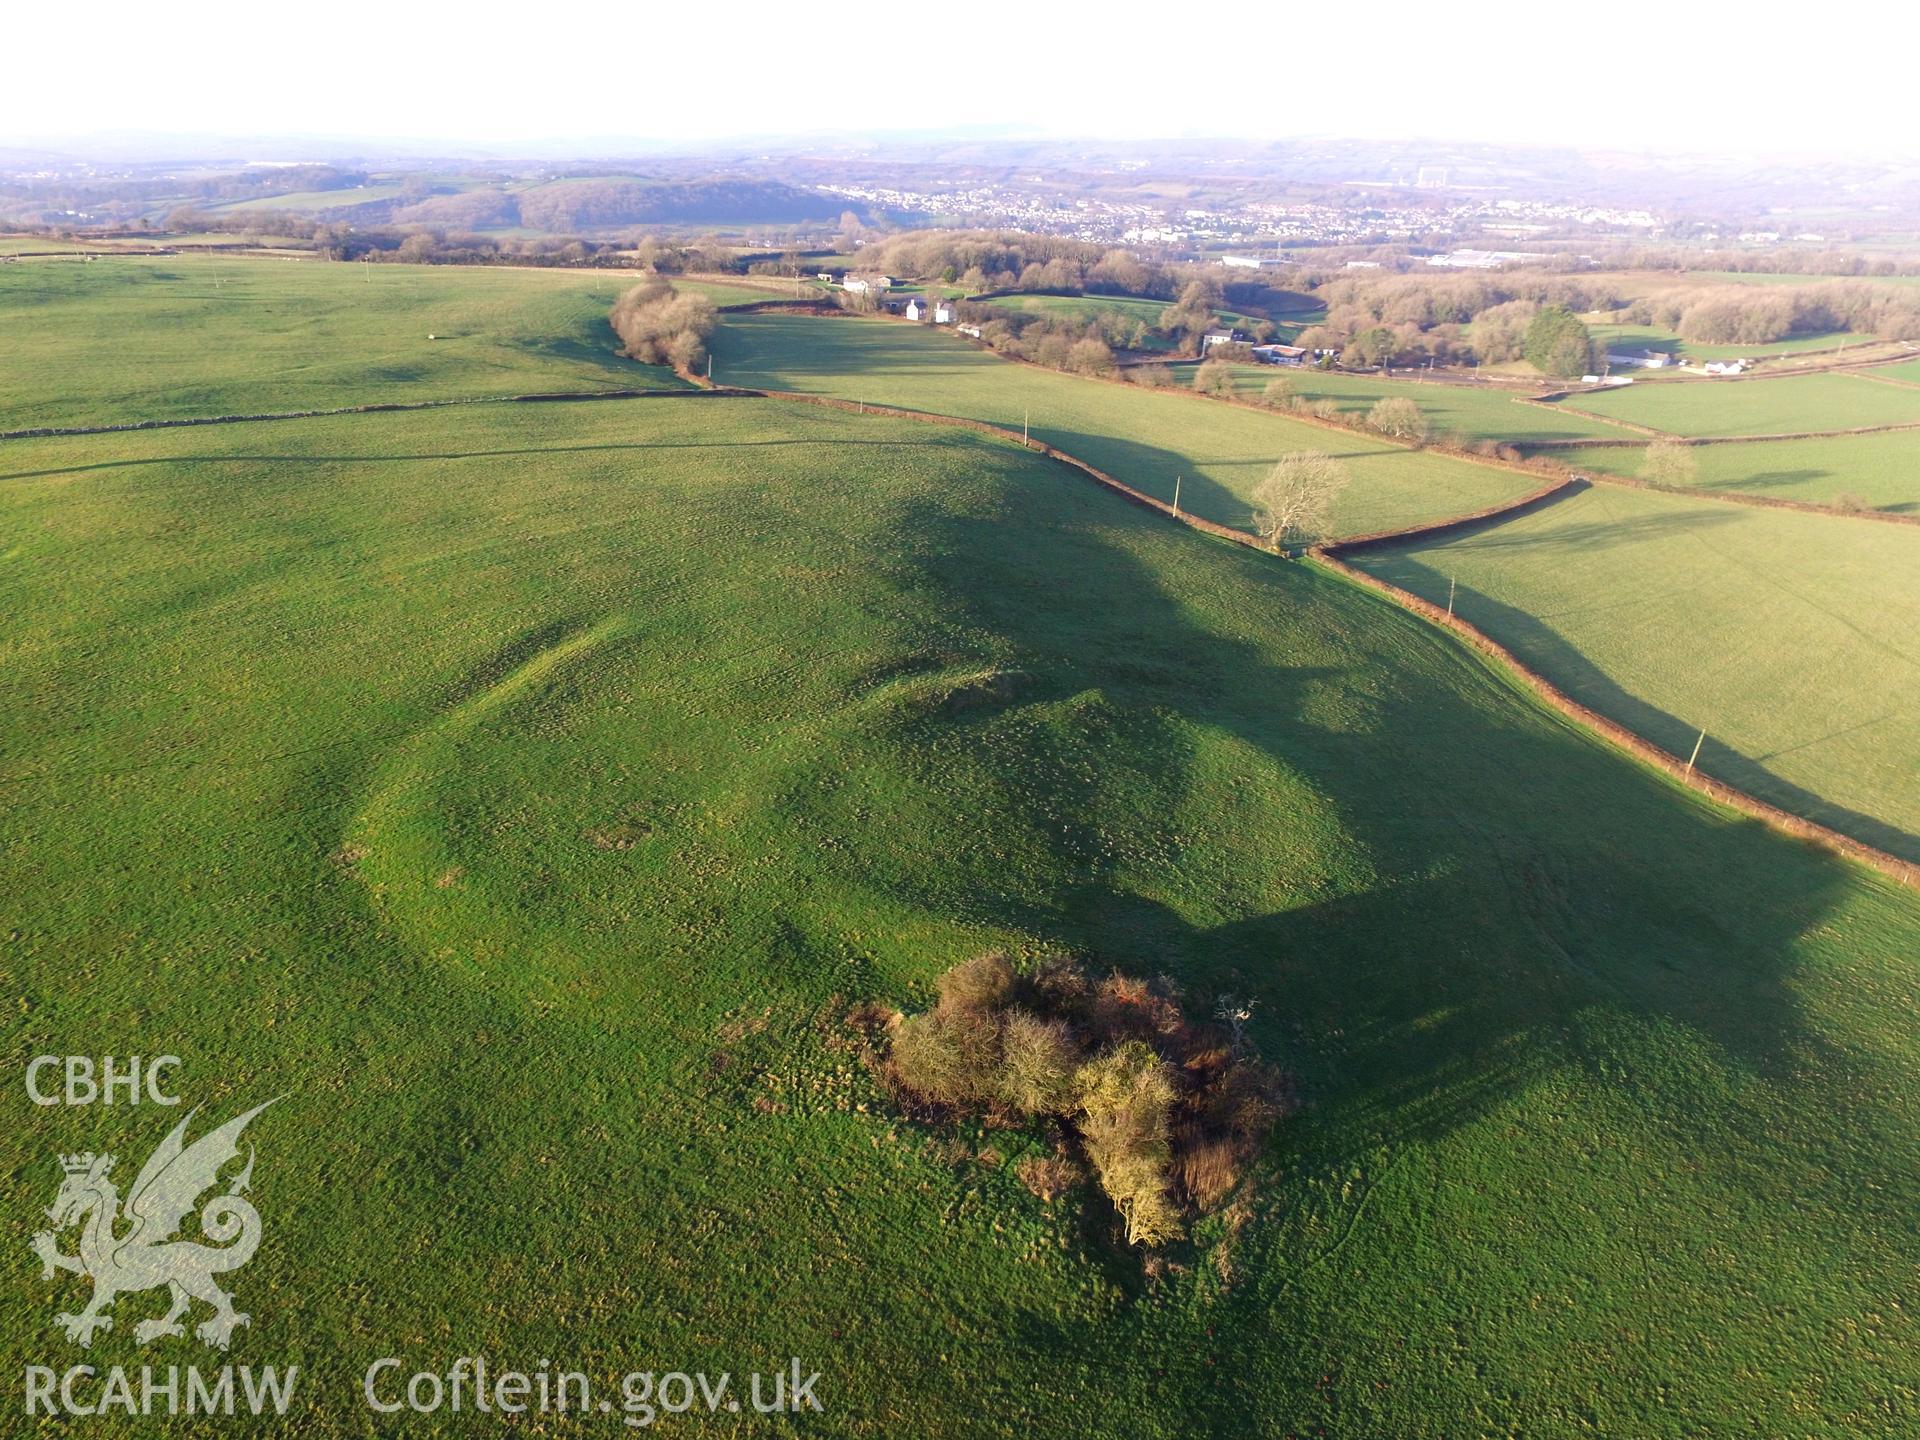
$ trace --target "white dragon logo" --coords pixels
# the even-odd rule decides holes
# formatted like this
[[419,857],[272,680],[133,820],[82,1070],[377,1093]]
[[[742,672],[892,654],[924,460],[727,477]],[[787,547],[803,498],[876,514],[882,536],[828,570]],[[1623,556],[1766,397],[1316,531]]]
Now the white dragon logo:
[[[164,1318],[142,1320],[135,1326],[135,1338],[142,1346],[164,1336],[183,1337],[182,1317],[196,1298],[214,1307],[214,1314],[196,1327],[196,1335],[209,1346],[227,1349],[233,1329],[251,1323],[214,1280],[215,1275],[239,1269],[255,1254],[261,1234],[260,1215],[242,1193],[248,1188],[254,1159],[250,1145],[246,1165],[233,1177],[225,1193],[210,1198],[198,1214],[201,1236],[212,1244],[176,1238],[183,1220],[203,1194],[218,1183],[218,1171],[239,1154],[238,1139],[246,1124],[275,1101],[268,1101],[187,1144],[184,1137],[197,1109],[180,1122],[152,1154],[133,1183],[121,1215],[118,1190],[109,1177],[115,1157],[90,1153],[59,1157],[65,1178],[47,1215],[55,1229],[34,1234],[31,1246],[43,1263],[45,1280],[64,1269],[93,1279],[94,1292],[84,1311],[57,1315],[56,1322],[71,1340],[87,1348],[96,1330],[112,1329],[111,1307],[119,1294],[168,1286],[173,1303]],[[55,1235],[74,1222],[82,1223],[77,1255],[60,1254]],[[132,1222],[125,1235],[116,1232],[122,1221]]]

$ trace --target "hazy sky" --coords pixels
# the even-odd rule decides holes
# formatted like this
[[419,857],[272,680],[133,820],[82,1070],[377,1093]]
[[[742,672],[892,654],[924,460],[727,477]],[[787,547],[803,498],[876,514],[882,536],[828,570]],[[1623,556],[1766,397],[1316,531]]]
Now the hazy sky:
[[4,27],[12,61],[0,90],[0,145],[104,131],[243,136],[322,135],[465,141],[511,151],[513,144],[613,136],[678,140],[738,134],[1014,125],[1060,134],[1129,138],[1190,133],[1270,138],[1303,133],[1472,139],[1725,152],[1920,153],[1909,75],[1920,30],[1908,0],[1870,6],[1843,0],[1782,15],[1759,3],[1566,6],[1438,0],[1430,4],[1031,5],[1002,7],[675,5],[657,19],[643,3],[485,6],[191,4],[15,5]]

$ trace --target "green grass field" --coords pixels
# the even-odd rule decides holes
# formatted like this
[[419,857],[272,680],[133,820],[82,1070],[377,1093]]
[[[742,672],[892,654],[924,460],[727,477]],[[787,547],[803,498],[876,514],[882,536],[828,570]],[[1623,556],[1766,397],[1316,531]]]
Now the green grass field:
[[1920,384],[1920,358],[1882,367],[1877,367],[1872,373],[1910,384]]
[[0,255],[13,255],[42,252],[76,252],[87,248],[76,243],[63,240],[51,236],[17,235],[0,235]]
[[1363,420],[1369,408],[1382,397],[1405,397],[1415,400],[1437,435],[1457,434],[1469,439],[1523,442],[1549,439],[1600,438],[1629,438],[1634,432],[1562,406],[1555,410],[1524,402],[1507,390],[1406,381],[1312,369],[1255,365],[1235,367],[1235,383],[1242,397],[1256,401],[1275,378],[1284,378],[1303,400],[1332,399],[1349,419]]
[[210,211],[220,213],[242,213],[260,211],[315,212],[348,208],[398,198],[404,191],[399,182],[377,183],[337,189],[282,193],[205,207]]
[[1609,350],[1616,352],[1637,352],[1649,350],[1700,361],[1743,358],[1757,359],[1843,349],[1848,346],[1872,343],[1873,337],[1841,332],[1794,336],[1760,345],[1720,345],[1686,341],[1673,331],[1640,325],[1598,323],[1589,325],[1590,333]]
[[[606,310],[634,277],[607,273],[387,265],[183,256],[105,260],[86,265],[28,262],[0,268],[0,393],[7,397],[1,429],[95,425],[154,419],[328,408],[374,402],[493,396],[531,391],[679,387],[672,375],[617,358]],[[718,292],[732,299],[762,294],[740,289]]]
[[[1920,510],[1920,430],[1790,441],[1764,441],[1696,446],[1689,449],[1696,466],[1695,484],[1707,488],[1830,505],[1845,496],[1857,496],[1871,507],[1899,511]],[[1552,450],[1552,458],[1576,469],[1639,478],[1643,473],[1644,449],[1607,447]]]
[[1504,524],[1428,544],[1357,554],[1354,562],[1419,594],[1444,602],[1451,580],[1459,581],[1457,610],[1577,698],[1672,751],[1686,754],[1703,726],[1709,735],[1700,761],[1708,771],[1753,793],[1915,860],[1920,855],[1920,673],[1920,529],[1748,508],[1601,486]]
[[[1575,732],[1433,629],[1337,579],[1186,532],[1012,446],[907,422],[741,400],[499,406],[4,444],[0,716],[6,1053],[179,1053],[179,1089],[219,1117],[285,1091],[250,1133],[266,1243],[232,1285],[255,1318],[227,1359],[303,1366],[290,1434],[374,1434],[356,1382],[375,1355],[441,1368],[456,1354],[587,1370],[772,1368],[794,1353],[821,1372],[819,1436],[1897,1434],[1911,1416],[1920,1197],[1920,899],[1710,807]],[[838,1042],[849,1002],[921,1003],[936,972],[984,944],[1053,948],[1255,999],[1257,1040],[1297,1072],[1307,1108],[1282,1128],[1237,1237],[1215,1222],[1152,1284],[1066,1201],[1043,1206],[1009,1172],[1034,1139],[1002,1130],[935,1141],[898,1119]],[[137,1165],[174,1113],[31,1108],[16,1085],[0,1147],[19,1242],[0,1308],[0,1368],[74,1361],[49,1324],[80,1289],[42,1281],[24,1245],[59,1176],[51,1154],[85,1144]],[[929,703],[949,681],[989,666],[1031,677],[1017,701],[951,715]],[[128,1332],[150,1297],[128,1297],[88,1364],[207,1363],[198,1347],[139,1352]]]
[[770,314],[729,316],[713,340],[717,379],[724,383],[835,395],[847,399],[980,419],[1017,430],[1030,420],[1031,433],[1151,494],[1170,501],[1179,477],[1181,504],[1194,513],[1231,526],[1251,525],[1248,497],[1279,455],[1298,450],[1322,450],[1346,458],[1353,479],[1334,513],[1339,533],[1361,533],[1482,508],[1536,487],[1537,478],[1378,443],[1346,433],[1180,395],[1109,384],[1008,361],[929,328],[884,320]]
[[1701,278],[1724,282],[1770,286],[1799,287],[1840,283],[1866,283],[1878,286],[1912,286],[1920,283],[1920,276],[1902,276],[1840,277],[1817,275],[1772,274],[1755,272],[1697,272]]
[[1812,374],[1772,380],[1733,380],[1695,379],[1638,383],[1609,390],[1582,392],[1561,403],[1580,412],[1688,436],[1788,434],[1920,422],[1920,391],[1884,384],[1867,377],[1842,372]]

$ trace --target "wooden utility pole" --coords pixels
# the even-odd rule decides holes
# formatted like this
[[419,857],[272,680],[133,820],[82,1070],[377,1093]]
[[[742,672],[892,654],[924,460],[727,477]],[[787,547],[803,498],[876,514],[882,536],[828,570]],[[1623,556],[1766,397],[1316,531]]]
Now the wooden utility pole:
[[1453,618],[1454,612],[1455,595],[1457,584],[1457,577],[1450,576],[1449,597],[1447,611],[1449,618]]
[[1029,433],[1030,411],[1023,411],[1023,445],[1029,444]]
[[1687,764],[1686,771],[1688,778],[1692,777],[1697,759],[1703,744],[1706,732],[1704,727],[1700,732]]
[[1181,477],[1177,475],[1172,507],[1173,517],[1177,519],[1179,514],[1181,483]]

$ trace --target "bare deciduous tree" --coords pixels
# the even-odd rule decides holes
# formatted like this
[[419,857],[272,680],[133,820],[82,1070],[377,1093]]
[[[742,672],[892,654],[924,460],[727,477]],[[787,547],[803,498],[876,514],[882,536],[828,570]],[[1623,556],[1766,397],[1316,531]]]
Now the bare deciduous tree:
[[1369,411],[1367,421],[1370,428],[1391,437],[1418,442],[1427,439],[1429,429],[1425,416],[1415,401],[1406,396],[1387,396],[1376,401]]
[[1684,486],[1693,484],[1697,477],[1697,461],[1690,446],[1671,440],[1658,440],[1648,445],[1642,462],[1641,474],[1644,479],[1659,484]]
[[1271,548],[1290,543],[1308,543],[1325,535],[1335,499],[1348,482],[1348,471],[1337,459],[1323,452],[1309,451],[1284,454],[1253,492],[1256,532]]
[[610,322],[629,357],[646,364],[670,364],[682,370],[693,370],[706,360],[705,342],[715,325],[715,306],[704,296],[677,293],[669,282],[656,277],[631,288],[619,298],[610,314]]

